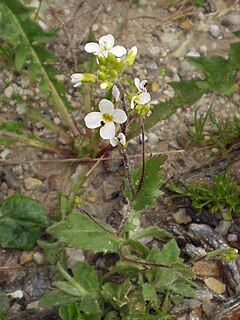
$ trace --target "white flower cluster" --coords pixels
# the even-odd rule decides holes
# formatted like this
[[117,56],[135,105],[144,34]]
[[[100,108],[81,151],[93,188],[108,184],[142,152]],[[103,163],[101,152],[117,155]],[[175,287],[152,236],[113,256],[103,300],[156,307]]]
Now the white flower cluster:
[[[126,136],[121,132],[116,134],[116,124],[124,124],[127,120],[127,114],[122,109],[114,109],[114,105],[111,100],[103,99],[99,103],[99,108],[100,112],[91,112],[85,116],[84,120],[87,127],[91,129],[100,128],[100,134],[101,138],[110,140],[110,144],[114,147],[119,144],[126,145]],[[109,35],[103,36],[99,39],[99,43],[93,42],[89,42],[84,46],[84,50],[97,56],[97,62],[100,63],[112,55],[116,57],[121,62],[120,58],[127,54],[125,58],[125,66],[129,66],[134,63],[137,53],[137,46],[132,47],[128,53],[125,47],[118,45],[114,46],[115,40],[111,34],[107,34]],[[143,107],[149,103],[151,99],[150,95],[147,91],[147,80],[140,81],[140,78],[135,78],[134,83],[138,91],[132,96],[130,106],[131,110]],[[82,85],[83,82],[95,83],[97,77],[92,74],[75,73],[71,77],[71,82],[75,88]],[[112,95],[117,103],[120,99],[121,94],[117,86],[111,84],[112,88]],[[107,89],[102,86],[108,82],[102,82],[100,86],[101,89]]]

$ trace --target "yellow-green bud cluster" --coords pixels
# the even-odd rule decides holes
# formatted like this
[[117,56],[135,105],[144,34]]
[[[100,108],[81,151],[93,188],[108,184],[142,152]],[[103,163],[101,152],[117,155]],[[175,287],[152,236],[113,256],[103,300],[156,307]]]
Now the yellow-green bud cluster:
[[113,79],[117,77],[123,66],[123,64],[120,58],[116,58],[114,55],[109,53],[107,58],[103,55],[99,55],[98,57],[99,67],[100,70],[98,74],[98,79],[102,80],[103,81],[101,85],[100,84],[100,88],[105,89],[111,88],[112,84],[111,79]]
[[151,107],[150,108],[150,104],[147,104],[143,105],[136,105],[134,109],[135,113],[137,113],[139,115],[144,117],[148,115],[149,112]]

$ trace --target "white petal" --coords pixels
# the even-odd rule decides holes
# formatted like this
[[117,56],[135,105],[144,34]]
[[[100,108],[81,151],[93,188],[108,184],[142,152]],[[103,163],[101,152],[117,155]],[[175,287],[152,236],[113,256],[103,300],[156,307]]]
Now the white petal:
[[119,124],[126,122],[127,120],[127,116],[125,112],[123,110],[119,109],[115,109],[113,113],[113,121],[117,123],[121,123]]
[[81,73],[77,73],[72,75],[71,76],[71,82],[74,86],[75,87],[80,86],[82,83],[81,82],[83,78],[83,75]]
[[146,92],[142,92],[144,93],[140,93],[138,97],[137,103],[142,105],[147,103],[150,102],[151,98],[150,94]]
[[140,82],[140,86],[139,86],[141,91],[147,91],[146,87],[148,82],[147,80],[144,80]]
[[84,48],[85,51],[89,53],[92,53],[96,55],[101,51],[99,44],[94,42],[89,42],[91,43],[87,43]]
[[119,141],[116,137],[112,137],[114,138],[110,139],[110,144],[114,147],[118,145]]
[[117,57],[121,57],[126,54],[127,51],[125,47],[121,46],[116,46],[109,50],[110,53]]
[[126,138],[124,134],[123,133],[119,133],[117,137],[121,144],[124,145],[126,144]]
[[112,139],[115,135],[115,126],[113,122],[109,122],[111,123],[106,123],[100,130],[100,136],[104,139]]
[[131,106],[130,104],[132,110],[133,109],[135,108],[135,100],[137,97],[138,96],[133,96],[131,100]]
[[120,96],[120,92],[117,86],[115,84],[112,89],[112,94],[116,102],[119,101]]
[[102,114],[107,114],[112,115],[114,111],[114,107],[113,103],[109,100],[105,99],[102,99],[99,104],[99,110],[100,110]]
[[99,43],[101,47],[107,49],[111,49],[113,47],[114,43],[114,39],[113,35],[109,34],[105,36],[103,36],[99,39]]
[[86,115],[84,119],[85,121],[86,126],[91,129],[94,129],[101,126],[102,116],[103,115],[99,112],[92,112],[87,115]]
[[135,78],[134,81],[134,83],[136,87],[138,90],[138,91],[142,91],[140,89],[140,82],[139,78]]

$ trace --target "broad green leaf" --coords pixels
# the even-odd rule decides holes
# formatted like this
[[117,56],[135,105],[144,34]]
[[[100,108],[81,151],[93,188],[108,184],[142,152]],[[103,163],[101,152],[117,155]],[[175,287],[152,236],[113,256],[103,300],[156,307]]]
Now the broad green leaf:
[[169,288],[172,291],[176,294],[179,295],[190,298],[194,298],[196,294],[196,290],[189,285],[183,282],[175,282],[175,283],[170,285]]
[[118,312],[113,310],[109,312],[104,318],[104,320],[119,320]]
[[55,306],[59,306],[67,303],[72,302],[76,300],[76,297],[73,296],[61,290],[57,289],[54,290],[48,293],[44,294],[44,296],[40,299],[39,304],[40,307],[49,308]]
[[75,302],[71,302],[71,303],[63,305],[59,308],[59,313],[60,317],[64,320],[84,320],[84,319],[80,314],[78,307],[78,306]]
[[95,271],[93,267],[85,263],[78,262],[73,266],[72,271],[75,279],[86,291],[91,292],[98,292],[100,289],[97,276]]
[[[160,168],[164,163],[167,158],[166,156],[159,156],[150,158],[146,161],[145,167],[145,171],[143,184],[140,190],[137,194],[134,200],[133,209],[139,211],[150,205],[154,204],[158,196],[162,195],[163,193],[159,188],[164,184],[159,174]],[[138,171],[133,170],[132,175],[135,188],[136,189],[140,180],[142,170],[140,166]],[[125,181],[125,195],[129,200],[131,197],[127,181]]]
[[171,238],[172,236],[169,232],[156,226],[151,226],[139,231],[137,231],[131,235],[131,239],[134,240],[138,240],[145,237],[150,237],[161,238],[166,237]]
[[113,271],[113,273],[115,273],[126,276],[133,277],[137,277],[141,269],[137,266],[135,265],[131,265],[128,263],[122,261],[118,261],[116,266]]
[[53,265],[57,263],[57,261],[60,261],[61,265],[66,266],[66,259],[67,261],[66,251],[63,245],[60,241],[57,241],[52,243],[45,241],[38,240],[37,242],[39,246],[43,249],[45,258],[49,263]]
[[91,320],[100,320],[102,312],[101,306],[102,302],[99,296],[95,293],[87,293],[82,299],[79,308],[82,312],[88,316],[86,319]]
[[171,87],[174,89],[179,100],[180,98],[183,105],[184,104],[190,104],[199,99],[201,99],[200,98],[204,92],[204,90],[200,89],[198,85],[197,86],[196,81],[194,78],[193,80],[189,80],[176,82],[170,82]]
[[157,305],[157,301],[158,299],[156,291],[152,285],[148,283],[144,283],[142,286],[142,290],[143,296],[144,299],[153,303],[156,305]]
[[19,73],[22,70],[25,64],[26,60],[28,56],[28,49],[24,42],[22,42],[24,41],[20,42],[16,48],[15,55],[15,63],[16,69]]
[[167,265],[171,265],[175,263],[182,262],[182,259],[179,258],[180,252],[180,250],[178,246],[176,241],[173,239],[174,240],[170,240],[167,244],[166,243],[163,247],[161,251],[157,248],[152,248],[147,258],[147,261],[155,263],[162,263]]
[[129,279],[126,279],[123,283],[119,284],[111,283],[107,283],[102,286],[102,294],[105,300],[111,302],[111,303],[119,308],[121,308],[121,307],[129,302],[128,294],[133,288],[133,287]]
[[29,249],[33,247],[43,231],[49,225],[50,221],[48,215],[46,211],[39,202],[28,197],[26,197],[20,194],[16,194],[3,201],[0,207],[0,214],[2,217],[0,220],[0,243],[2,247],[9,248],[14,248]]
[[129,240],[128,238],[128,243],[131,247],[131,248],[139,253],[145,258],[147,257],[145,256],[147,256],[149,252],[149,248],[141,243],[141,242],[133,240],[130,238]]
[[115,252],[119,249],[122,244],[122,239],[105,231],[96,224],[95,222],[85,215],[81,213],[73,213],[68,216],[66,220],[56,224],[52,226],[47,230],[51,235],[60,240],[68,244],[68,245],[87,250],[91,250],[96,253],[97,252]]

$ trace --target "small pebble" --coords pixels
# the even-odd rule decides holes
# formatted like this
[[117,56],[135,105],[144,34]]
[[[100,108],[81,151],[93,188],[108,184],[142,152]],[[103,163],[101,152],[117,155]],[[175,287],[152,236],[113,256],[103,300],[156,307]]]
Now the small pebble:
[[24,183],[26,190],[31,191],[37,190],[42,184],[42,183],[43,182],[38,179],[30,177],[28,177],[24,179]]
[[219,233],[219,234],[224,236],[225,235],[228,233],[229,229],[230,228],[232,224],[231,221],[229,221],[221,220],[219,224],[215,229],[215,231]]
[[35,252],[33,255],[33,259],[37,264],[41,265],[45,263],[46,263],[46,261],[43,254],[39,252]]
[[193,51],[191,51],[187,53],[186,56],[191,57],[200,57],[201,56],[199,52]]
[[23,265],[24,265],[29,262],[32,261],[33,257],[33,252],[31,251],[23,251],[22,255],[20,257],[20,264]]
[[177,211],[177,212],[173,214],[173,216],[176,222],[180,224],[187,224],[192,221],[191,217],[190,216],[186,214],[186,212],[185,208],[182,208]]
[[218,294],[223,294],[226,290],[226,285],[220,281],[212,277],[208,277],[210,278],[204,279],[204,283],[205,283],[207,287],[211,289]]
[[211,35],[215,38],[217,38],[219,36],[220,32],[219,26],[214,24],[212,26],[211,24],[209,31]]
[[233,242],[237,242],[238,240],[238,235],[236,234],[229,234],[227,238],[228,242],[231,242],[229,243]]

